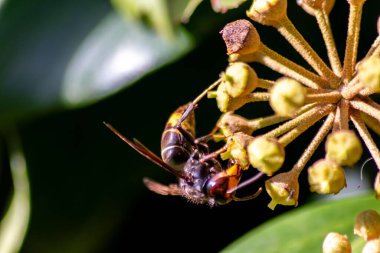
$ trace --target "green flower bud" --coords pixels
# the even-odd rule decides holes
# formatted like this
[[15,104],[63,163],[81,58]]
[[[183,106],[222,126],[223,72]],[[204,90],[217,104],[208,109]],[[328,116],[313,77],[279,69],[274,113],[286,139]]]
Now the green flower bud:
[[289,172],[283,173],[278,174],[265,182],[266,191],[272,199],[268,206],[269,208],[273,210],[277,204],[283,205],[298,206],[299,185],[298,180],[298,175],[290,170]]
[[225,43],[227,48],[227,55],[234,54],[238,54],[242,55],[256,52],[258,50],[261,43],[259,35],[253,24],[247,20],[242,19],[232,22],[228,23],[220,32]]
[[248,135],[251,135],[254,130],[249,121],[245,118],[231,112],[229,112],[222,114],[222,115],[219,119],[217,125],[220,130],[221,133],[225,136],[229,136],[233,134],[238,132],[242,132]]
[[285,151],[283,146],[279,143],[277,139],[262,136],[256,138],[251,142],[249,144],[247,148],[248,155],[251,165],[269,176],[270,176],[279,169],[282,165],[285,159]]
[[378,56],[373,56],[363,61],[358,67],[358,74],[361,85],[371,90],[371,91],[379,93],[380,91],[380,57]]
[[337,193],[346,186],[346,180],[345,176],[344,171],[338,164],[331,160],[321,159],[314,163],[308,170],[308,179],[310,187],[310,192],[316,192],[320,194],[335,194]]
[[297,4],[302,8],[305,10],[304,11],[313,16],[316,9],[318,9],[316,10],[322,9],[328,14],[330,13],[335,3],[335,0],[297,0]]
[[352,251],[351,245],[346,235],[342,235],[338,233],[334,232],[329,232],[326,236],[323,242],[322,250],[323,248],[323,253],[351,253]]
[[351,166],[355,164],[360,158],[363,152],[361,142],[353,131],[349,130],[340,130],[330,134],[327,139],[325,146],[326,152],[326,156],[337,163],[342,166]]
[[285,116],[290,116],[302,106],[304,105],[305,98],[306,94],[306,89],[298,81],[288,78],[282,78],[277,80],[274,85],[270,91],[270,99],[269,101],[272,108],[278,115]]
[[359,236],[363,238],[364,240],[369,241],[369,240],[376,239],[380,237],[380,215],[374,210],[367,210],[358,214],[355,221],[354,228],[354,234]]
[[287,5],[287,0],[255,0],[247,12],[247,16],[253,20],[261,24],[274,26],[278,24],[286,17]]
[[226,70],[223,76],[223,81],[225,84],[225,89],[229,95],[235,98],[243,95],[247,95],[253,91],[257,87],[258,79],[256,73],[248,64],[241,62],[234,62],[229,65]]
[[362,253],[380,253],[380,240],[378,239],[373,239],[375,240],[371,240],[366,243],[362,250]]
[[248,169],[248,168],[250,164],[248,160],[248,156],[246,151],[246,147],[250,141],[251,142],[254,138],[254,137],[247,135],[243,133],[234,133],[234,134],[227,138],[227,144],[228,148],[226,152],[221,154],[222,159],[228,159],[232,158],[239,164],[242,169]]
[[223,81],[218,87],[216,93],[216,97],[217,105],[220,111],[222,112],[226,112],[233,111],[238,109],[247,103],[250,102],[249,98],[246,96],[239,97],[235,98],[231,97],[226,90],[225,84]]
[[380,172],[378,172],[376,178],[375,177],[374,188],[376,198],[380,200]]

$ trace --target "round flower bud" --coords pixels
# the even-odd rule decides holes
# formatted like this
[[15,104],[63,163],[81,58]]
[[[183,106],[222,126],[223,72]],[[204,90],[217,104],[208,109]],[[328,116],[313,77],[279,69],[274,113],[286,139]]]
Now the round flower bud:
[[368,241],[374,239],[376,239],[380,237],[380,215],[374,210],[366,210],[357,215],[354,226],[354,234],[359,236],[363,238],[364,240]]
[[220,130],[221,133],[225,136],[229,136],[233,134],[238,132],[242,132],[248,135],[251,135],[254,130],[249,121],[245,118],[231,112],[229,112],[222,114],[222,115],[219,119],[217,125]]
[[362,253],[380,253],[380,239],[373,239],[375,240],[371,240],[366,243],[362,250]]
[[261,24],[266,25],[276,26],[286,17],[287,5],[287,0],[255,0],[247,12],[247,16],[253,20]]
[[374,92],[379,93],[380,91],[380,57],[378,56],[372,56],[361,63],[358,68],[358,74],[360,82],[362,86],[367,88]]
[[274,138],[270,138],[263,136],[255,138],[252,142],[251,141],[248,145],[247,149],[249,160],[252,166],[256,168],[260,171],[270,176],[279,169],[282,165],[285,159],[285,151],[283,146],[279,143],[277,139]]
[[363,150],[362,149],[362,145],[360,141],[356,135],[352,130],[340,130],[330,134],[327,139],[325,146],[327,159],[328,158],[343,166],[351,166],[357,162],[360,158],[362,154]]
[[323,249],[323,253],[351,253],[352,251],[351,245],[346,235],[342,235],[338,233],[334,232],[329,232],[326,236],[323,242],[322,249]]
[[377,199],[380,199],[380,172],[378,172],[376,178],[375,177],[374,187],[375,195]]
[[247,54],[256,52],[258,50],[261,43],[260,41],[260,37],[257,31],[253,25],[247,20],[242,19],[232,22],[228,23],[220,32],[225,43],[227,48],[227,55],[234,54]]
[[235,98],[239,96],[246,95],[250,93],[257,87],[258,79],[256,73],[248,64],[241,62],[234,62],[229,65],[226,70],[223,76],[223,81],[225,84],[225,89],[229,95]]
[[249,102],[249,100],[247,96],[245,96],[234,98],[230,96],[226,90],[225,84],[223,81],[218,87],[216,93],[216,97],[217,105],[220,111],[223,112],[233,111],[238,109],[244,105]]
[[305,10],[304,11],[313,16],[316,9],[318,9],[316,10],[322,9],[328,14],[330,13],[335,3],[335,0],[297,0],[297,4],[302,8]]
[[248,160],[248,156],[246,151],[246,147],[250,141],[251,142],[254,138],[254,137],[247,135],[243,133],[236,133],[227,138],[227,144],[228,148],[226,152],[221,154],[222,159],[224,160],[232,158],[239,164],[242,169],[248,169],[248,168],[250,164]]
[[274,85],[270,91],[270,99],[269,101],[272,108],[276,113],[277,115],[286,116],[290,116],[302,106],[304,105],[305,98],[306,94],[306,89],[297,81],[293,79],[287,78],[281,78],[276,81]]
[[310,192],[316,192],[320,194],[335,194],[337,193],[346,186],[346,180],[345,176],[344,171],[338,164],[330,160],[322,159],[314,163],[308,170],[308,179],[310,187]]
[[295,172],[289,171],[289,172],[277,174],[265,182],[266,191],[272,200],[268,205],[269,208],[273,210],[277,204],[284,205],[297,206],[298,202],[299,189],[298,176]]

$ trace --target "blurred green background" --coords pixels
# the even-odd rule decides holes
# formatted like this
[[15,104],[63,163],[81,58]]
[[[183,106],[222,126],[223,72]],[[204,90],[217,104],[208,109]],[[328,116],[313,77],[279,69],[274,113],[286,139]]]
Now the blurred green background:
[[[245,17],[245,11],[252,2],[247,2],[239,9],[223,14],[213,12],[209,1],[202,2],[187,24],[173,23],[174,37],[168,39],[161,31],[161,37],[149,24],[149,14],[133,21],[121,17],[108,0],[57,1],[37,0],[9,0],[0,2],[0,129],[3,152],[0,176],[0,211],[4,215],[11,200],[13,188],[6,152],[9,148],[14,132],[18,132],[27,164],[31,190],[31,214],[29,226],[21,252],[56,252],[146,252],[150,251],[181,252],[217,252],[254,227],[275,216],[293,208],[279,207],[274,212],[266,207],[270,197],[263,194],[256,200],[213,208],[191,204],[182,198],[159,196],[143,187],[142,178],[146,176],[164,183],[174,182],[175,178],[138,154],[112,134],[101,122],[108,121],[128,137],[135,137],[159,155],[160,139],[166,120],[172,111],[196,97],[201,91],[214,81],[227,65],[225,47],[218,33],[227,22]],[[313,18],[305,14],[293,1],[289,1],[288,15],[310,43],[326,59],[319,32]],[[376,0],[368,0],[364,9],[359,59],[363,56],[376,36],[376,22],[380,9]],[[348,6],[346,1],[338,0],[331,15],[333,28],[341,57],[344,51]],[[203,135],[212,129],[219,115],[214,101],[204,99],[196,111],[198,135]],[[256,25],[265,44],[299,63],[303,61],[273,29]],[[313,130],[288,147],[294,152],[287,154],[288,167],[294,163],[312,137]],[[304,176],[300,182],[304,190],[300,197],[300,205],[313,200],[309,193]],[[274,79],[279,75],[260,66],[254,66],[260,77]],[[258,110],[242,110],[251,118],[271,112],[265,104]],[[183,1],[168,1],[172,15],[177,17]],[[352,186],[358,191],[363,190],[367,184],[366,179]],[[375,171],[373,164],[367,164],[366,169],[371,176]],[[258,186],[254,185],[246,191],[253,192]],[[152,12],[157,11],[157,5],[152,4]],[[363,161],[370,156],[366,152]]]

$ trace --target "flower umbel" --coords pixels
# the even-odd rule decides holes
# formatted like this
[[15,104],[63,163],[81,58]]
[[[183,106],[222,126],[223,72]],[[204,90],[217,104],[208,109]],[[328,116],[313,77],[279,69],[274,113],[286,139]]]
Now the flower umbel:
[[[255,0],[247,12],[248,17],[262,25],[274,27],[302,57],[310,65],[302,66],[274,51],[264,44],[251,21],[242,19],[227,24],[221,32],[227,48],[230,64],[226,71],[221,76],[221,82],[217,90],[208,92],[209,98],[216,98],[218,107],[223,114],[211,134],[221,136],[227,143],[237,131],[253,136],[252,141],[237,149],[235,156],[246,163],[246,154],[251,166],[270,177],[280,169],[285,159],[286,146],[318,122],[324,122],[299,159],[288,173],[292,175],[291,190],[286,186],[276,184],[280,177],[284,177],[283,173],[269,179],[266,184],[267,190],[272,198],[271,209],[277,204],[296,205],[298,194],[298,177],[305,167],[320,144],[326,140],[326,157],[309,169],[310,190],[323,194],[337,194],[346,184],[343,166],[352,166],[359,161],[364,150],[368,150],[380,171],[380,150],[371,135],[370,129],[380,137],[380,105],[376,99],[376,93],[380,93],[380,38],[379,34],[365,56],[358,61],[358,48],[362,10],[365,0],[348,0],[349,10],[348,27],[344,58],[340,59],[330,25],[329,14],[334,5],[335,0],[298,0],[297,3],[309,14],[315,17],[326,47],[329,63],[325,63],[309,44],[287,16],[287,0]],[[273,110],[273,115],[248,120],[234,112],[247,104],[255,102],[267,102]],[[260,78],[260,73],[256,74],[250,63],[259,63],[283,75],[279,80],[269,80]],[[379,175],[374,184],[377,198],[380,194]],[[259,136],[254,133],[271,125],[270,130]],[[246,149],[246,153],[239,149]]]

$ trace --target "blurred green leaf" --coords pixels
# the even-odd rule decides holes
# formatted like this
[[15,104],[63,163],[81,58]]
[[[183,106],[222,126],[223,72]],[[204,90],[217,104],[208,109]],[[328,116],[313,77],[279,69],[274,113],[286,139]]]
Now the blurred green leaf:
[[30,191],[29,182],[25,159],[18,140],[14,138],[12,138],[13,143],[10,143],[10,166],[14,189],[8,210],[7,212],[0,222],[0,252],[5,253],[17,253],[21,247],[24,240],[29,222],[30,212]]
[[247,0],[211,0],[212,7],[214,11],[218,12],[223,13],[227,12],[228,10],[238,8],[241,4],[245,2]]
[[2,6],[0,20],[0,128],[4,128],[13,122],[58,109],[77,106],[87,105],[113,93],[130,84],[150,72],[181,56],[190,49],[192,45],[190,37],[186,32],[174,30],[174,38],[170,41],[161,37],[155,32],[142,23],[123,20],[112,11],[108,1],[101,0],[65,1],[57,1],[37,0],[33,1],[21,0],[5,1]]
[[228,253],[258,252],[269,253],[276,253],[280,252],[285,253],[302,253],[306,252],[311,253],[320,253],[322,248],[322,243],[325,237],[328,232],[336,232],[347,235],[350,241],[353,242],[354,249],[361,248],[361,239],[353,234],[354,221],[357,214],[362,211],[368,209],[373,209],[380,212],[380,205],[373,195],[367,196],[356,197],[330,202],[318,202],[302,207],[273,219],[251,231],[228,246],[221,252]]
[[88,36],[74,56],[67,69],[62,89],[63,99],[66,105],[75,106],[86,104],[93,102],[114,93],[122,88],[131,84],[146,74],[161,67],[169,62],[173,61],[189,50],[192,46],[191,38],[183,29],[179,29],[174,40],[166,40],[150,29],[142,24],[131,20],[127,21],[123,19],[114,12],[106,17],[94,31]]

